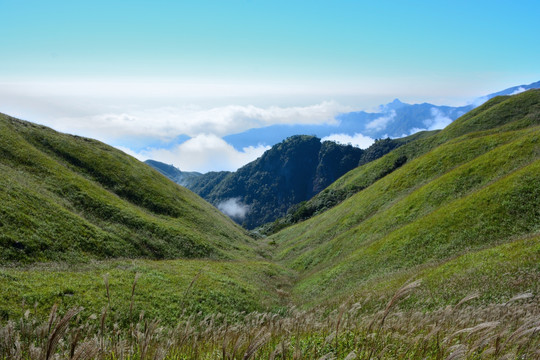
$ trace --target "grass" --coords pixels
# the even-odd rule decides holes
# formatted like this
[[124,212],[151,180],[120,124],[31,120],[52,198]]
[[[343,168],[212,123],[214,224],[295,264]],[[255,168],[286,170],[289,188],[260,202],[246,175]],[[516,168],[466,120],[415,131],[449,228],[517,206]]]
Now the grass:
[[[402,139],[407,143],[383,157],[351,171],[346,174],[304,204],[302,210],[312,216],[317,215],[370,186],[380,179],[401,167],[405,162],[409,162],[427,153],[448,142],[457,141],[469,138],[473,139],[492,134],[500,134],[507,131],[518,130],[540,124],[540,106],[538,102],[538,89],[526,93],[521,97],[497,97],[489,101],[459,118],[442,131],[421,132]],[[291,219],[286,218],[278,220],[269,227],[269,234],[288,226],[292,223]]]
[[[247,312],[277,309],[283,304],[277,290],[286,292],[290,275],[287,271],[271,263],[251,261],[238,262],[197,260],[113,260],[109,261],[92,262],[83,265],[55,264],[37,264],[25,267],[0,268],[0,315],[4,321],[20,317],[28,310],[37,315],[45,316],[53,305],[57,304],[62,311],[78,306],[86,308],[84,314],[88,316],[93,312],[97,313],[107,306],[119,317],[115,320],[124,324],[137,318],[140,311],[144,311],[149,318],[159,318],[170,325],[184,312],[191,314],[201,313],[203,317],[218,310],[223,314],[230,315],[236,312]],[[131,315],[126,312],[132,300],[132,285],[136,276],[137,280]],[[106,278],[108,284],[107,295],[104,284]]]
[[[538,157],[538,148],[536,144],[538,133],[537,129],[506,133],[502,136],[491,135],[477,140],[466,140],[445,145],[411,162],[345,202],[312,221],[308,221],[296,227],[276,235],[273,239],[280,242],[278,257],[283,260],[293,259],[299,269],[307,265],[303,259],[323,256],[328,257],[336,253],[328,247],[338,248],[347,251],[356,249],[359,245],[381,237],[400,227],[412,222],[457,199],[464,197],[481,189],[488,183],[505,176],[521,166],[525,166]],[[321,243],[321,247],[310,249],[317,241]],[[459,222],[455,221],[455,227],[459,226]],[[507,161],[511,155],[513,161]]]
[[306,312],[291,308],[282,315],[254,312],[229,320],[219,313],[198,319],[186,315],[176,318],[176,327],[162,326],[159,321],[147,319],[143,314],[127,328],[107,323],[107,317],[115,317],[114,311],[104,310],[100,316],[80,316],[81,308],[73,308],[62,315],[53,307],[47,321],[36,319],[28,312],[16,322],[9,322],[0,328],[0,359],[51,359],[53,354],[62,358],[77,359],[299,359],[359,359],[388,358],[413,359],[422,358],[445,359],[463,358],[470,359],[538,358],[540,341],[540,307],[537,299],[527,293],[520,294],[505,304],[493,304],[479,309],[468,304],[476,295],[472,294],[449,306],[427,313],[400,310],[400,303],[416,290],[421,282],[406,283],[372,312],[363,311],[364,298],[357,302],[347,302],[331,313],[315,310]]
[[199,197],[166,179],[150,167],[111,147],[93,140],[58,133],[47,128],[0,115],[0,229],[0,258],[3,262],[68,261],[76,262],[119,257],[166,259],[171,258],[255,258],[254,243],[244,230]]
[[[469,115],[456,120],[457,124],[434,135],[420,140],[448,139],[443,143],[409,161],[401,167],[373,183],[335,207],[304,222],[283,230],[266,240],[275,254],[275,260],[297,271],[299,276],[292,289],[293,298],[300,302],[309,304],[334,303],[363,289],[376,288],[378,283],[391,290],[390,281],[404,281],[407,276],[419,276],[421,269],[436,269],[454,258],[492,248],[540,231],[540,146],[540,115],[535,104],[531,105],[531,94],[539,104],[540,91],[529,93],[521,99],[515,97],[498,99]],[[357,175],[386,163],[409,145],[405,145],[386,156],[346,175],[333,186],[364,181]],[[493,117],[493,109],[510,113],[503,122]],[[489,119],[495,126],[490,128],[477,119]],[[458,126],[461,122],[466,130],[474,126],[476,132],[468,133]],[[529,283],[538,281],[538,277],[533,277]]]

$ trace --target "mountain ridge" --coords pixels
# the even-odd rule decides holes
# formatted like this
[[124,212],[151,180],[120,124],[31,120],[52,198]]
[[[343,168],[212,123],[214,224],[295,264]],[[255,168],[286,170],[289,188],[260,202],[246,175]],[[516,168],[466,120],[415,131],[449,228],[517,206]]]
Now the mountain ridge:
[[[321,138],[327,137],[333,134],[345,134],[351,136],[359,133],[377,139],[389,137],[403,137],[420,130],[430,130],[441,129],[457,118],[495,96],[512,94],[521,89],[526,90],[540,87],[540,80],[527,85],[518,85],[474,99],[471,104],[460,106],[437,105],[428,103],[414,104],[408,104],[396,99],[391,102],[379,106],[377,111],[372,112],[360,111],[339,114],[336,118],[339,122],[339,126],[331,125],[274,125],[266,127],[250,129],[240,133],[225,136],[224,140],[234,146],[240,152],[244,147],[262,145],[272,146],[286,138],[298,134],[312,134]],[[388,127],[389,124],[398,126]]]

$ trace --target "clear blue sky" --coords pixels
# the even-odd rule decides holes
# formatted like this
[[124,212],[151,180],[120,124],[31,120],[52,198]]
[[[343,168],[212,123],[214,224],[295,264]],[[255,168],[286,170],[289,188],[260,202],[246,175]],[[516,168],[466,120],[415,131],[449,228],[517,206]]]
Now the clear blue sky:
[[311,81],[315,76],[317,80],[348,84],[376,78],[391,84],[390,79],[438,81],[491,82],[493,78],[508,82],[535,81],[539,74],[540,45],[540,1],[345,1],[341,0],[323,1],[268,0],[214,1],[32,1],[0,0],[2,19],[0,23],[0,77],[13,79],[44,77],[150,77],[253,80],[262,81]]
[[99,139],[142,158],[148,157],[174,164],[184,170],[234,169],[260,155],[265,148],[256,146],[239,152],[222,139],[226,135],[275,124],[333,123],[337,113],[369,108],[398,98],[409,103],[429,101],[436,104],[461,105],[477,97],[513,86],[540,81],[540,0],[445,1],[245,0],[150,1],[54,0],[0,0],[0,112],[47,125],[58,130]]

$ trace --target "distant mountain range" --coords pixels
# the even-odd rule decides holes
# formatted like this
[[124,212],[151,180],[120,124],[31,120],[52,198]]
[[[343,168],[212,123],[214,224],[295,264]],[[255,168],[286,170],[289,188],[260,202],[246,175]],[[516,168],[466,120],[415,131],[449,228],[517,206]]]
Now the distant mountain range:
[[[431,131],[444,128],[454,120],[495,96],[517,94],[531,88],[540,88],[540,82],[512,87],[477,99],[474,104],[460,107],[440,106],[427,103],[417,104],[406,104],[397,99],[379,107],[379,112],[371,113],[361,111],[339,115],[340,124],[338,128],[327,125],[279,125],[250,130],[241,134],[227,136],[225,140],[240,147],[252,145],[255,140],[265,144],[272,143],[286,134],[294,135],[277,143],[260,158],[233,172],[226,171],[203,174],[195,172],[184,172],[173,166],[150,160],[145,162],[170,179],[200,195],[244,227],[252,229],[274,221],[288,214],[287,223],[300,221],[305,217],[324,210],[354,193],[348,190],[335,194],[302,208],[301,203],[310,199],[348,171],[384,155],[394,149]],[[371,147],[365,150],[321,140],[318,136],[323,137],[337,132],[352,135],[359,133],[378,139]],[[396,159],[391,168],[396,169],[408,159]],[[316,134],[317,136],[300,136],[295,134]]]
[[416,104],[410,104],[404,103],[397,99],[385,105],[380,105],[377,112],[367,112],[363,111],[344,113],[337,116],[338,125],[274,125],[266,127],[250,129],[241,133],[225,136],[224,140],[239,150],[245,147],[261,145],[271,146],[278,143],[287,137],[299,134],[308,134],[323,138],[335,134],[343,134],[351,136],[361,134],[376,139],[389,137],[394,138],[406,136],[421,130],[427,130],[442,129],[457,118],[488,100],[499,95],[512,95],[533,88],[540,88],[540,81],[526,85],[519,85],[491,94],[477,98],[469,105],[457,107],[436,105],[428,103]]

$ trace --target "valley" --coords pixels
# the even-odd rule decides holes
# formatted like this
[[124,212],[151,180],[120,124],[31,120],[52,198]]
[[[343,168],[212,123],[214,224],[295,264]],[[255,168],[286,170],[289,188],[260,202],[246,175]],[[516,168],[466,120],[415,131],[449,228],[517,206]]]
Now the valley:
[[[534,89],[510,96],[498,96],[461,116],[442,130],[420,132],[403,139],[381,140],[365,151],[322,141],[314,136],[296,136],[276,145],[258,160],[230,174],[189,174],[188,182],[206,176],[215,186],[205,197],[201,186],[199,196],[173,182],[149,166],[99,141],[64,134],[5,115],[0,116],[0,328],[4,341],[0,346],[0,358],[51,358],[54,352],[65,358],[273,359],[468,358],[536,358],[540,354],[540,92]],[[245,225],[256,232],[247,231],[201,198],[208,198],[216,207],[223,199],[240,197],[243,203],[268,200],[265,206],[277,210],[269,217],[261,210]],[[277,183],[270,167],[285,163],[283,178],[303,180],[291,193],[266,188]],[[330,164],[347,157],[338,168],[330,170]],[[249,198],[233,186],[250,188]],[[299,151],[312,145],[317,151]],[[273,196],[286,193],[290,200]]]

